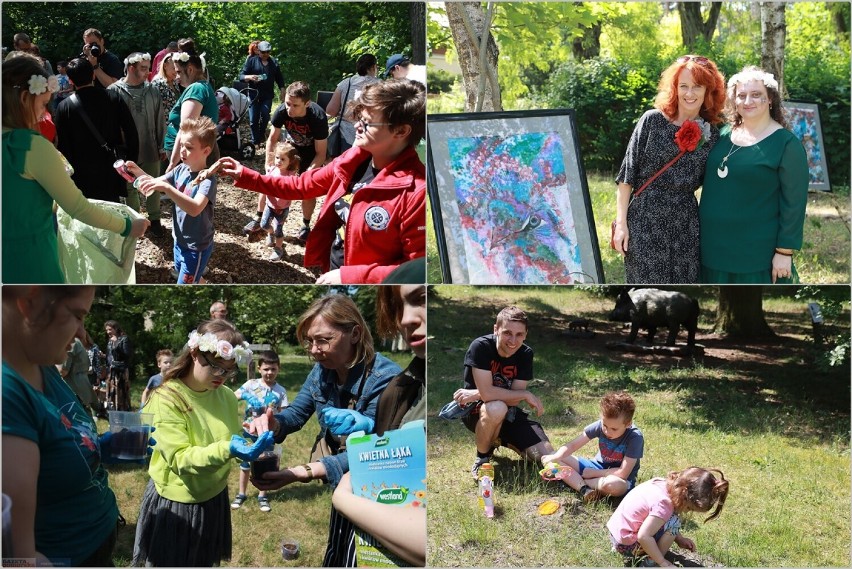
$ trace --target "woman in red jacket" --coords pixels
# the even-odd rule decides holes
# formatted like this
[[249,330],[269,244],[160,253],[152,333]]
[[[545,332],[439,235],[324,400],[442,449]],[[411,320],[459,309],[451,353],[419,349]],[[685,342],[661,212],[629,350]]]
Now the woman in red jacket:
[[368,85],[347,110],[357,130],[353,147],[329,164],[296,177],[265,176],[243,166],[233,158],[223,157],[211,171],[220,170],[222,174],[233,177],[237,187],[286,199],[298,200],[326,196],[318,220],[307,241],[304,263],[305,267],[320,266],[323,272],[315,284],[342,284],[379,283],[400,264],[425,255],[425,168],[415,150],[415,145],[423,138],[425,130],[425,87],[418,82],[402,79]]

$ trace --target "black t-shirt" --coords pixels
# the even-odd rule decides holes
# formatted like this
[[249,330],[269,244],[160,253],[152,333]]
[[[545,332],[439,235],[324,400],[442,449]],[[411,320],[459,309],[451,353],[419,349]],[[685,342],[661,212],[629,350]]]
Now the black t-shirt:
[[[124,75],[124,66],[122,61],[110,51],[105,51],[98,59],[98,63],[101,68],[106,74],[115,79],[121,79]],[[95,83],[97,86],[104,87],[98,79],[95,75]]]
[[348,220],[351,202],[355,193],[373,181],[380,170],[371,166],[371,159],[367,159],[357,168],[347,189],[347,193],[336,201],[334,205],[335,212],[340,216],[341,224],[336,235],[330,251],[330,269],[338,269],[343,266],[344,258],[344,244],[345,230]]
[[496,337],[493,333],[475,339],[471,344],[465,356],[464,363],[464,388],[469,389],[475,389],[476,385],[473,376],[472,368],[490,370],[494,386],[511,390],[514,380],[528,381],[533,379],[533,350],[525,344],[520,347],[516,353],[506,359],[498,355]]
[[329,130],[327,115],[321,107],[314,102],[309,102],[305,117],[291,118],[287,112],[286,105],[283,103],[278,106],[271,119],[273,127],[281,129],[286,132],[286,136],[296,147],[300,157],[300,173],[304,172],[315,158],[316,154],[314,140],[324,140],[328,138]]

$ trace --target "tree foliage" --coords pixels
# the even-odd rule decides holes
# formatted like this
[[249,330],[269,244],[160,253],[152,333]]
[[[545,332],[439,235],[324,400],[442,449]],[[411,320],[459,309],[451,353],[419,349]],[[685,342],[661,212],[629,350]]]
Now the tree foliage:
[[229,84],[236,78],[247,55],[247,46],[251,40],[266,39],[273,44],[273,55],[282,65],[285,82],[305,80],[316,90],[332,90],[341,79],[355,72],[355,60],[360,53],[371,52],[382,62],[393,53],[410,53],[412,24],[408,3],[385,2],[45,2],[2,2],[2,33],[4,45],[10,46],[15,32],[26,31],[39,46],[43,55],[52,62],[73,57],[81,52],[83,30],[92,26],[104,32],[107,48],[122,59],[131,51],[147,51],[153,55],[170,41],[192,36],[201,50],[205,52],[212,79],[216,85]]

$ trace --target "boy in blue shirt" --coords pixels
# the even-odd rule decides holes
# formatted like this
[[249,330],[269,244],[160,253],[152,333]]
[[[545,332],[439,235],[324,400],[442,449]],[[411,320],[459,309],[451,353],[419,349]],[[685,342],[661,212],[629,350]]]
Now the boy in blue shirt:
[[[541,461],[545,464],[552,462],[569,466],[571,470],[563,479],[566,484],[580,493],[584,501],[588,502],[603,496],[622,496],[634,487],[644,449],[644,438],[640,430],[633,425],[632,421],[635,410],[635,401],[624,391],[605,394],[600,403],[600,420],[585,427],[584,432],[552,454],[543,456]],[[572,455],[594,438],[598,439],[599,450],[594,460]]]
[[213,211],[215,203],[217,183],[215,175],[205,175],[201,181],[195,181],[199,174],[206,166],[207,157],[211,153],[216,140],[216,126],[207,116],[185,119],[180,123],[181,139],[179,151],[182,163],[163,176],[155,178],[149,176],[131,161],[126,164],[132,175],[142,177],[138,184],[140,190],[146,197],[154,191],[163,192],[174,204],[173,226],[174,248],[174,265],[178,275],[176,284],[204,284],[202,275],[213,250]]

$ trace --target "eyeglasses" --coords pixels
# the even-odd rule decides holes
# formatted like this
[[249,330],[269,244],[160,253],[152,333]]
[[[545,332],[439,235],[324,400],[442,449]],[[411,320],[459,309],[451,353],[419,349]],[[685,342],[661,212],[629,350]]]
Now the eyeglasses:
[[222,377],[228,379],[235,378],[239,370],[235,367],[231,369],[226,369],[218,366],[212,363],[205,354],[206,353],[200,351],[198,352],[210,368],[214,376]]
[[382,125],[388,126],[392,124],[387,122],[367,122],[367,120],[361,117],[355,124],[356,128],[360,127],[362,130],[366,131],[368,127],[375,126],[384,126]]
[[690,61],[694,61],[699,64],[703,65],[709,63],[709,59],[705,57],[701,56],[696,56],[688,55],[680,57],[675,61],[678,63],[686,63]]
[[260,51],[261,54],[268,54],[271,52],[268,50],[264,51]]
[[305,351],[310,352],[312,346],[315,346],[322,351],[326,351],[330,346],[331,341],[333,341],[338,336],[334,336],[326,338],[307,338],[300,344]]

